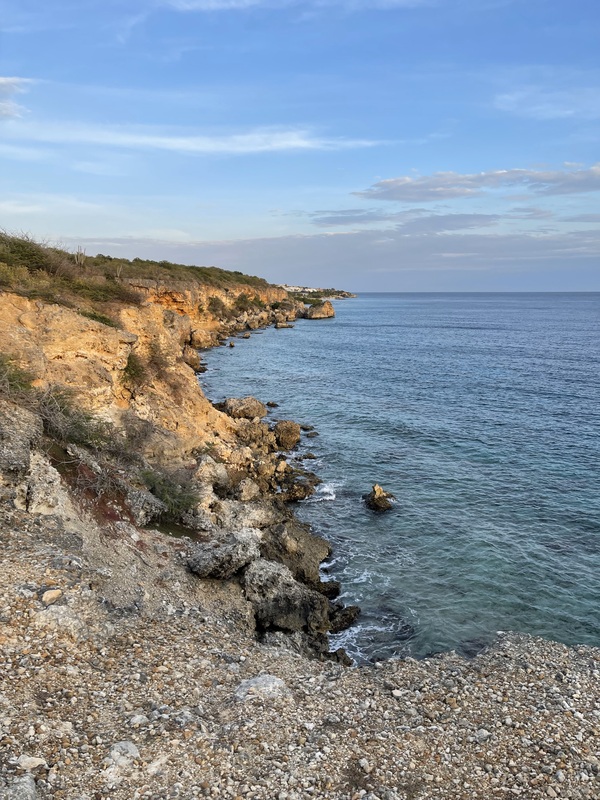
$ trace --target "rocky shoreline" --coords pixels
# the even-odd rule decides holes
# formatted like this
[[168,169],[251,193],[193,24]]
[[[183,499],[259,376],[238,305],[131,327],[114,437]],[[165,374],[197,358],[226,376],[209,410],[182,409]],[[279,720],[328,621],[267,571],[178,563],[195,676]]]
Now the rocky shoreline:
[[[287,326],[303,311],[280,290],[265,290],[253,307],[243,308],[244,287],[222,293],[136,281],[132,288],[145,298],[141,306],[111,309],[121,326],[114,329],[71,310],[5,293],[0,296],[0,333],[10,353],[34,373],[33,388],[0,397],[0,578],[0,799],[5,800],[163,800],[179,797],[380,799],[534,797],[596,798],[600,790],[600,649],[572,648],[527,636],[503,633],[492,648],[469,661],[450,653],[420,662],[409,659],[350,669],[343,653],[328,653],[328,633],[350,625],[357,611],[338,604],[339,585],[321,580],[319,568],[330,546],[294,517],[289,504],[310,495],[319,479],[288,459],[302,432],[293,421],[266,422],[267,407],[254,398],[231,398],[216,408],[203,397],[194,374],[202,366],[196,350],[268,324]],[[48,416],[58,401],[57,383],[77,393],[87,412],[111,427],[111,445],[50,438]],[[165,536],[159,525],[174,497],[184,537]],[[136,364],[145,370],[142,380],[133,378]],[[163,463],[178,466],[178,472],[164,472]]]

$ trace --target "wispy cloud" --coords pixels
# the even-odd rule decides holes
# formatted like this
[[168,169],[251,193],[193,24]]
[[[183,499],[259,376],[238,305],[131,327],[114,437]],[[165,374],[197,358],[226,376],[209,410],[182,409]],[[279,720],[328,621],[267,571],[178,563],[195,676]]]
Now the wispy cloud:
[[582,214],[565,217],[565,221],[585,223],[589,223],[600,224],[600,213],[584,213]]
[[477,229],[494,225],[502,218],[498,214],[464,213],[432,214],[423,209],[418,208],[392,213],[382,212],[376,209],[346,209],[326,212],[318,211],[309,215],[313,224],[320,227],[356,227],[381,223],[386,223],[394,225],[395,229],[405,235],[427,235],[460,230]]
[[494,106],[499,110],[511,113],[519,116],[541,120],[573,119],[590,120],[600,118],[600,87],[573,87],[562,90],[549,90],[539,86],[526,86],[513,91],[499,94],[494,98]]
[[5,129],[5,133],[21,139],[64,145],[73,144],[93,145],[136,150],[159,150],[185,154],[224,154],[245,154],[292,151],[339,150],[376,146],[378,142],[369,140],[320,137],[305,129],[293,129],[259,128],[242,133],[218,135],[203,135],[156,132],[143,128],[131,128],[112,126],[91,126],[65,122],[39,124],[21,123]]
[[413,8],[425,6],[434,6],[439,4],[439,0],[163,0],[163,4],[177,10],[186,12],[195,11],[209,12],[220,11],[243,10],[260,7],[279,9],[291,7],[314,6],[318,7],[341,6],[354,10],[365,9],[376,9]]
[[311,219],[312,224],[321,227],[347,226],[354,225],[364,225],[384,222],[388,222],[400,219],[405,216],[405,212],[389,213],[375,209],[342,209],[338,210],[321,210],[307,214]]
[[516,169],[500,170],[469,174],[463,174],[455,172],[440,172],[427,176],[403,176],[379,181],[366,190],[353,193],[357,196],[371,199],[404,202],[428,202],[478,196],[489,190],[512,188],[525,188],[537,195],[552,195],[573,194],[600,191],[600,163],[591,167],[582,169],[548,170]]
[[12,99],[14,95],[24,92],[28,86],[32,81],[28,79],[19,77],[0,77],[0,119],[5,118],[10,118],[21,117],[25,109],[19,105]]

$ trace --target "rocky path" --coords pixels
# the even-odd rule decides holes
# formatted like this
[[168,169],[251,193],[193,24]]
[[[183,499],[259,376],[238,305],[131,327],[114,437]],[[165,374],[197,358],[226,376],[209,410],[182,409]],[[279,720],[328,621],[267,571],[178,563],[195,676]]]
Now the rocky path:
[[6,505],[2,507],[0,541],[0,799],[5,800],[123,800],[209,797],[293,800],[308,798],[408,800],[523,797],[600,798],[600,649],[574,648],[515,634],[501,635],[495,647],[470,662],[451,654],[424,661],[397,661],[359,670],[303,658],[291,652],[256,643],[236,595],[229,596],[213,582],[196,580],[188,586],[174,546],[162,545],[163,572],[148,568],[149,554],[133,552],[129,565],[142,594],[165,597],[143,613],[117,608],[104,591],[110,569],[89,556],[76,533],[66,531],[59,518],[19,512]]

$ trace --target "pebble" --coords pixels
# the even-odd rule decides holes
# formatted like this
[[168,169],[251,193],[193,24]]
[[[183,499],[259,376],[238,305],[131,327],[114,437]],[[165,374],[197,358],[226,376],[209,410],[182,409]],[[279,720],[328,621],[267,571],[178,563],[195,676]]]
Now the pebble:
[[[0,580],[0,799],[5,800],[190,800],[209,797],[230,800],[360,800],[492,800],[496,798],[599,800],[600,791],[600,649],[573,647],[514,633],[500,633],[494,646],[468,661],[451,652],[423,660],[391,660],[372,667],[347,668],[333,662],[308,660],[289,650],[261,645],[244,622],[245,607],[236,588],[213,581],[192,581],[175,554],[161,560],[163,597],[146,614],[116,593],[106,600],[110,580],[128,575],[133,598],[154,592],[158,576],[140,560],[119,563],[117,542],[109,539],[111,575],[87,563],[81,550],[51,518],[42,520],[0,507]],[[62,586],[69,602],[41,611],[37,586]]]
[[52,589],[44,592],[42,596],[41,600],[44,606],[48,606],[52,605],[56,602],[61,598],[63,594],[62,590],[58,589]]

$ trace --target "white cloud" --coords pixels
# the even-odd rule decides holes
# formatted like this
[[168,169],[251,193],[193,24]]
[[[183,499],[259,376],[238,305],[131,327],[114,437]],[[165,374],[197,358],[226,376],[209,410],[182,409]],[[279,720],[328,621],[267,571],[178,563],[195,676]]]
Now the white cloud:
[[589,168],[556,170],[510,169],[468,174],[452,172],[440,172],[427,176],[403,176],[379,181],[366,190],[353,193],[357,196],[372,199],[405,202],[425,202],[479,196],[487,190],[523,187],[538,195],[552,195],[571,194],[600,191],[600,163]]
[[59,124],[47,123],[36,125],[29,123],[18,123],[6,128],[4,132],[17,138],[56,144],[81,144],[140,150],[144,149],[169,151],[184,154],[244,154],[274,152],[322,150],[339,150],[375,146],[378,142],[367,140],[339,139],[319,137],[304,129],[287,129],[259,128],[244,133],[217,135],[185,135],[155,132],[146,128],[130,128],[114,126],[90,126],[64,122]]
[[0,77],[0,119],[5,118],[14,118],[22,116],[25,109],[12,100],[13,95],[23,92],[31,82],[29,79],[17,77]]
[[7,200],[3,201],[0,201],[0,213],[7,214],[29,214],[43,212],[45,209],[43,205],[25,202],[17,200]]

